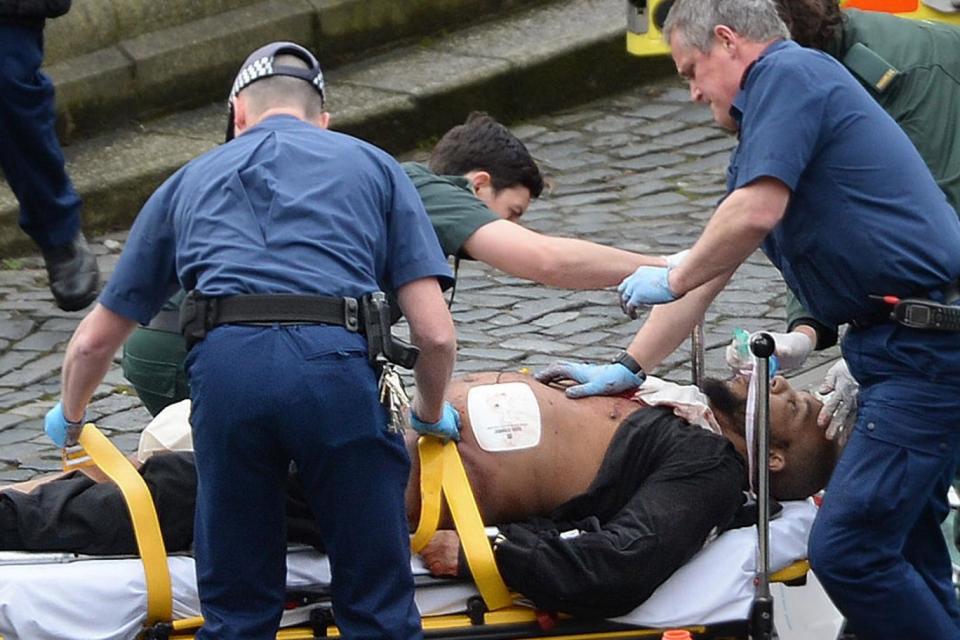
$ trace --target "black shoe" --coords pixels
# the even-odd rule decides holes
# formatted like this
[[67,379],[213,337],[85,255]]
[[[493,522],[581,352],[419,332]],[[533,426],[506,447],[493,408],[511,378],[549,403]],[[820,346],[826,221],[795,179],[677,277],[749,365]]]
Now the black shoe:
[[99,274],[96,258],[91,252],[82,231],[67,245],[41,250],[46,265],[51,290],[58,307],[66,311],[76,311],[85,308],[95,300],[98,294]]

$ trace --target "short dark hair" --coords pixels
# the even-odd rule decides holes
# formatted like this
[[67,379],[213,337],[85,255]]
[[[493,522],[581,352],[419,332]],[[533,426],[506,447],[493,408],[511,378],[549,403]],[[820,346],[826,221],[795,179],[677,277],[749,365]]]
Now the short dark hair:
[[828,45],[835,40],[837,31],[842,28],[843,16],[839,4],[839,0],[775,0],[778,12],[790,31],[792,39],[803,46],[822,50]]
[[802,449],[773,438],[772,446],[782,449],[786,460],[785,468],[770,474],[770,485],[771,495],[778,500],[800,500],[808,498],[826,487],[836,462],[834,457],[826,455],[823,449]]
[[464,123],[449,130],[434,147],[428,162],[431,170],[440,175],[463,175],[473,171],[484,171],[490,174],[492,185],[495,191],[515,186],[524,186],[529,190],[532,198],[538,198],[543,189],[544,181],[538,166],[523,143],[505,127],[487,114],[482,112],[472,112]]

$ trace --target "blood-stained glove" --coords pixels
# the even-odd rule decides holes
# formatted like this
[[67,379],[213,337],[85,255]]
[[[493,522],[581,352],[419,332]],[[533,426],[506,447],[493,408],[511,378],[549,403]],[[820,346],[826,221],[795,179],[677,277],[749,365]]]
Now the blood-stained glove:
[[826,428],[825,435],[828,439],[834,439],[842,436],[855,421],[857,416],[857,398],[859,391],[859,385],[850,373],[846,362],[841,359],[829,369],[825,378],[818,390],[818,394],[824,403],[818,418],[818,425]]
[[61,448],[75,445],[83,420],[76,422],[72,422],[66,419],[63,413],[62,403],[58,402],[52,409],[47,412],[44,422],[44,428],[45,432],[56,445]]
[[[775,349],[774,354],[777,358],[780,370],[789,371],[800,367],[813,350],[815,346],[808,336],[800,332],[781,333],[773,332],[766,332],[775,340]],[[749,370],[752,366],[751,355],[749,349],[739,337],[735,336],[727,347],[725,354],[726,361],[733,371]],[[746,342],[748,346],[750,340],[756,333],[750,335]]]
[[666,303],[674,301],[677,297],[670,288],[668,282],[669,267],[640,266],[634,273],[623,280],[618,287],[620,297],[621,307],[628,316],[635,319],[638,315],[638,310],[640,306]]
[[600,395],[616,395],[638,388],[646,378],[642,370],[635,374],[624,365],[618,362],[610,364],[598,365],[580,363],[560,362],[536,373],[535,378],[544,384],[562,380],[572,380],[580,384],[568,387],[564,392],[568,398],[579,398]]
[[448,402],[445,401],[440,420],[433,423],[426,423],[421,420],[410,410],[410,425],[416,432],[422,435],[430,435],[438,437],[444,440],[449,440],[460,441],[460,421],[459,412]]

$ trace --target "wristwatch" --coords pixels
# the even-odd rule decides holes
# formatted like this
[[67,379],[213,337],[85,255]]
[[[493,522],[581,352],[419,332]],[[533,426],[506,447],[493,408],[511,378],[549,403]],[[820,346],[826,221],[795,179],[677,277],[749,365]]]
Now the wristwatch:
[[627,368],[632,373],[636,375],[642,374],[643,370],[641,366],[626,350],[620,352],[613,362],[620,364]]

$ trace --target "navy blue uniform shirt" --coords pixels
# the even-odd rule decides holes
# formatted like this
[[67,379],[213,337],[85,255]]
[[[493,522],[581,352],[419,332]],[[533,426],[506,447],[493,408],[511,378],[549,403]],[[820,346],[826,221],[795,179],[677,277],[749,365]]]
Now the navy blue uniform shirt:
[[213,296],[259,293],[292,293],[357,297],[376,290],[392,291],[416,279],[435,276],[445,285],[452,276],[415,188],[394,159],[376,147],[346,135],[318,128],[291,116],[271,116],[232,141],[193,160],[168,179],[147,201],[135,222],[114,274],[101,294],[100,303],[120,315],[146,324],[178,286]]
[[920,156],[904,132],[838,62],[822,52],[801,48],[796,43],[784,41],[771,44],[748,72],[730,111],[739,123],[739,146],[734,150],[728,172],[728,191],[732,191],[765,176],[781,180],[792,192],[785,216],[763,242],[763,249],[794,292],[820,322],[834,325],[874,315],[881,307],[868,294],[919,295],[942,287],[960,275],[960,223]]

